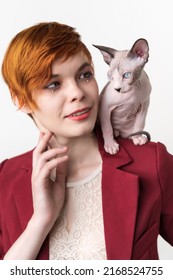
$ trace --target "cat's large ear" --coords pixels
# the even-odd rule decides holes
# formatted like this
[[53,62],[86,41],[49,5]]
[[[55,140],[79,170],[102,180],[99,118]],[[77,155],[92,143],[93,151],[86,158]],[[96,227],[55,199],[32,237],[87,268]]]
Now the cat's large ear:
[[115,49],[108,47],[96,45],[92,45],[95,47],[99,49],[103,56],[105,62],[109,65],[111,61],[114,57],[114,55],[116,51]]
[[131,49],[128,54],[128,57],[132,58],[135,57],[139,57],[143,58],[145,62],[147,62],[149,57],[149,48],[147,40],[146,40],[142,38],[141,38],[137,40],[133,45]]

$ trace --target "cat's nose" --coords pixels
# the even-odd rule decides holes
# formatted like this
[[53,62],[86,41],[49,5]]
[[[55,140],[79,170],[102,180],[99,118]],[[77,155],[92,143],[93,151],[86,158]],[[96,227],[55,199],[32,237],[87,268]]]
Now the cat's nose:
[[121,88],[115,88],[116,91],[120,92],[121,90]]

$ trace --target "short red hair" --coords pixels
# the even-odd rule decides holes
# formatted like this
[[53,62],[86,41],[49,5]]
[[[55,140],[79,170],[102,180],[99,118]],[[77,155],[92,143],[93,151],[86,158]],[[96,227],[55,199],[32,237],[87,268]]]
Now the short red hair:
[[91,54],[85,45],[81,40],[80,36],[73,27],[55,22],[44,22],[35,25],[23,30],[14,37],[10,43],[8,48],[5,54],[2,66],[2,75],[9,88],[13,100],[17,98],[20,108],[25,105],[33,109],[38,107],[34,101],[31,93],[35,89],[40,87],[45,83],[49,81],[51,76],[51,70],[52,62],[57,58],[62,58],[67,59],[79,52],[84,52],[91,63],[92,61]]

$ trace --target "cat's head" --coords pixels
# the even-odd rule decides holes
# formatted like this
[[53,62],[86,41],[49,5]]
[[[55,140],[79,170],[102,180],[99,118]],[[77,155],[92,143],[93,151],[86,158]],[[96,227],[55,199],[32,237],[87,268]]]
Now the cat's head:
[[115,90],[119,92],[124,93],[130,90],[135,82],[140,78],[141,74],[142,71],[145,64],[148,60],[149,54],[149,48],[148,43],[145,39],[141,38],[135,42],[130,50],[118,50],[108,47],[103,46],[93,45],[94,46],[100,50],[103,56],[104,60],[109,66],[108,74],[108,78],[110,82],[113,86]]

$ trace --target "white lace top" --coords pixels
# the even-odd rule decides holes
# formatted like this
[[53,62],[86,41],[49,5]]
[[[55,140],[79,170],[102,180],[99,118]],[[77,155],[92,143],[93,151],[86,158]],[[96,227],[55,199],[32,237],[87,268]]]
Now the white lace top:
[[56,222],[50,234],[49,257],[52,261],[56,259],[63,260],[102,260],[106,259],[106,255],[104,234],[103,223],[102,208],[101,185],[101,167],[91,175],[85,179],[74,183],[67,183],[67,201],[61,215]]

